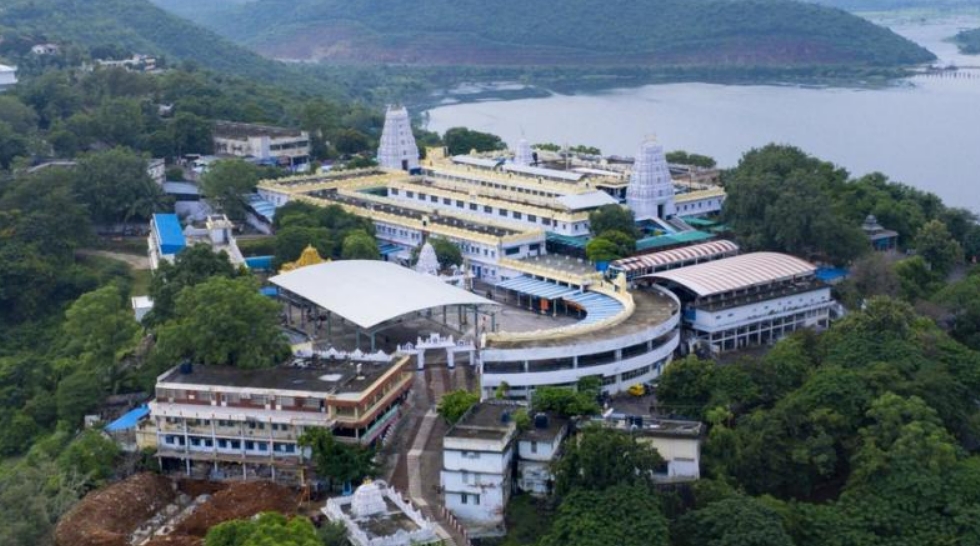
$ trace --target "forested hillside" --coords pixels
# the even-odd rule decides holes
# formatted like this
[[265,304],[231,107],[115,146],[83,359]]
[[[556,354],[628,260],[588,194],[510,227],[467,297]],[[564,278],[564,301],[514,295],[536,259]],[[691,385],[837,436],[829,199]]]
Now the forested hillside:
[[205,29],[169,13],[145,0],[5,0],[0,15],[0,33],[8,47],[20,42],[27,50],[38,41],[70,42],[86,48],[110,47],[128,51],[162,56],[172,64],[179,61],[189,61],[198,66],[225,73],[265,81],[289,80],[294,87],[315,89],[322,94],[342,95],[342,89],[297,68],[266,59]]
[[210,9],[195,12],[176,0],[159,0],[223,35],[273,58],[378,63],[493,65],[573,65],[646,66],[683,65],[759,66],[848,64],[891,66],[932,60],[931,53],[883,28],[839,10],[787,0],[610,0],[599,5],[587,0],[569,0],[558,5],[539,1],[430,0],[422,4],[393,0],[258,0],[240,5],[227,2],[223,15],[215,18]]
[[967,8],[973,8],[980,7],[980,3],[976,0],[809,0],[820,4],[853,11],[883,11],[916,8],[946,9]]
[[967,54],[980,54],[980,29],[973,29],[971,30],[961,31],[952,39],[958,46],[961,52]]

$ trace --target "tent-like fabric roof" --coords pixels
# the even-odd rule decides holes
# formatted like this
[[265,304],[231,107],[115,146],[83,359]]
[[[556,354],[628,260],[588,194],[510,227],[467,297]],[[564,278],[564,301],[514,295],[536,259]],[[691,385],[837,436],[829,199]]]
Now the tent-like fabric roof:
[[325,263],[303,267],[271,278],[270,282],[327,310],[339,315],[365,329],[416,311],[450,305],[498,305],[493,302],[475,294],[448,284],[433,276],[421,274],[389,262],[369,260],[346,260]]
[[698,259],[704,259],[726,254],[736,254],[740,248],[735,243],[727,240],[719,240],[706,243],[664,251],[615,260],[610,265],[623,271],[629,272],[641,269],[646,269]]
[[807,261],[785,254],[770,252],[756,252],[653,274],[642,277],[673,282],[690,290],[700,297],[723,293],[748,287],[813,275],[817,268]]

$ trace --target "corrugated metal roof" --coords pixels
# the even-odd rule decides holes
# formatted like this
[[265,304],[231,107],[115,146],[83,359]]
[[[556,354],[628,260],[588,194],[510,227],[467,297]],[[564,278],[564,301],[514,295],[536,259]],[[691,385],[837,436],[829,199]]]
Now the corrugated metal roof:
[[456,163],[492,169],[500,165],[503,161],[503,159],[490,159],[475,157],[467,155],[458,155],[452,157],[452,161]]
[[641,251],[688,243],[698,242],[714,238],[713,234],[695,230],[696,231],[686,231],[670,234],[651,237],[638,240],[636,244],[636,250]]
[[160,252],[163,254],[174,254],[182,250],[186,247],[186,241],[178,218],[176,214],[168,214],[158,213],[153,215],[153,221],[156,226],[157,235],[160,242]]
[[737,253],[739,249],[738,245],[731,241],[725,240],[719,240],[686,247],[631,257],[613,261],[609,266],[627,272],[658,267],[676,263],[681,263],[693,260],[705,259],[720,255]]
[[644,276],[643,278],[669,281],[685,287],[701,297],[733,291],[738,289],[801,277],[812,276],[817,268],[811,263],[790,255],[772,252],[756,252]]
[[555,179],[566,181],[576,182],[582,179],[584,175],[580,173],[543,168],[511,164],[504,164],[503,170],[530,176]]
[[365,329],[413,312],[448,305],[498,305],[493,302],[475,294],[448,284],[433,276],[421,274],[389,262],[369,260],[343,260],[304,267],[270,278],[270,282],[350,321]]

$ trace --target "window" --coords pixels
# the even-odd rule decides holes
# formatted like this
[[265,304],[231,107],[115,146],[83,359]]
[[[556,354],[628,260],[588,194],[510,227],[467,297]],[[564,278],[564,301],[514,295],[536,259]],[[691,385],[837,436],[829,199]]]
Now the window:
[[392,195],[399,195],[399,190],[396,188],[390,188],[389,191],[390,191]]
[[512,255],[519,254],[521,249],[519,248],[521,247],[511,247],[513,248],[509,248],[505,249],[505,254],[509,256]]
[[538,453],[538,442],[536,441],[531,441],[530,445],[530,449],[531,453]]
[[522,219],[522,213],[518,212],[519,211],[514,211],[512,214],[513,218],[518,219]]
[[475,203],[470,203],[469,205],[469,209],[473,211],[477,211],[478,209],[478,205]]
[[462,504],[467,504],[480,505],[480,495],[476,494],[461,493],[460,495]]
[[443,204],[447,205],[451,205],[452,204],[452,200],[449,198],[443,198]]
[[493,210],[491,206],[486,206],[486,204],[483,208],[483,210],[484,212],[489,214],[493,212]]
[[414,196],[415,196],[413,191],[406,191],[406,196],[409,198],[414,198]]
[[500,217],[501,216],[506,217],[508,212],[506,209],[498,209],[498,213]]
[[433,195],[431,196],[430,197],[430,201],[433,203],[437,203],[438,201],[438,196]]

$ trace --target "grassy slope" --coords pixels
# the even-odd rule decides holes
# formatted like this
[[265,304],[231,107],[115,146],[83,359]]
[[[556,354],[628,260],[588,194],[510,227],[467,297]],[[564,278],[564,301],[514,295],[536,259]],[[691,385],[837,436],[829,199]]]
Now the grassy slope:
[[[785,64],[850,64],[888,66],[929,61],[931,54],[891,32],[840,10],[785,0],[608,0],[599,4],[591,0],[564,0],[559,5],[541,0],[427,0],[423,3],[400,0],[258,0],[236,7],[233,0],[225,0],[224,14],[218,17],[200,12],[198,21],[225,36],[274,55],[356,61],[379,61],[424,64],[428,62],[459,62],[463,64],[527,64],[529,59],[552,63],[659,65],[664,64],[776,65]],[[155,0],[170,5],[182,0]]]

